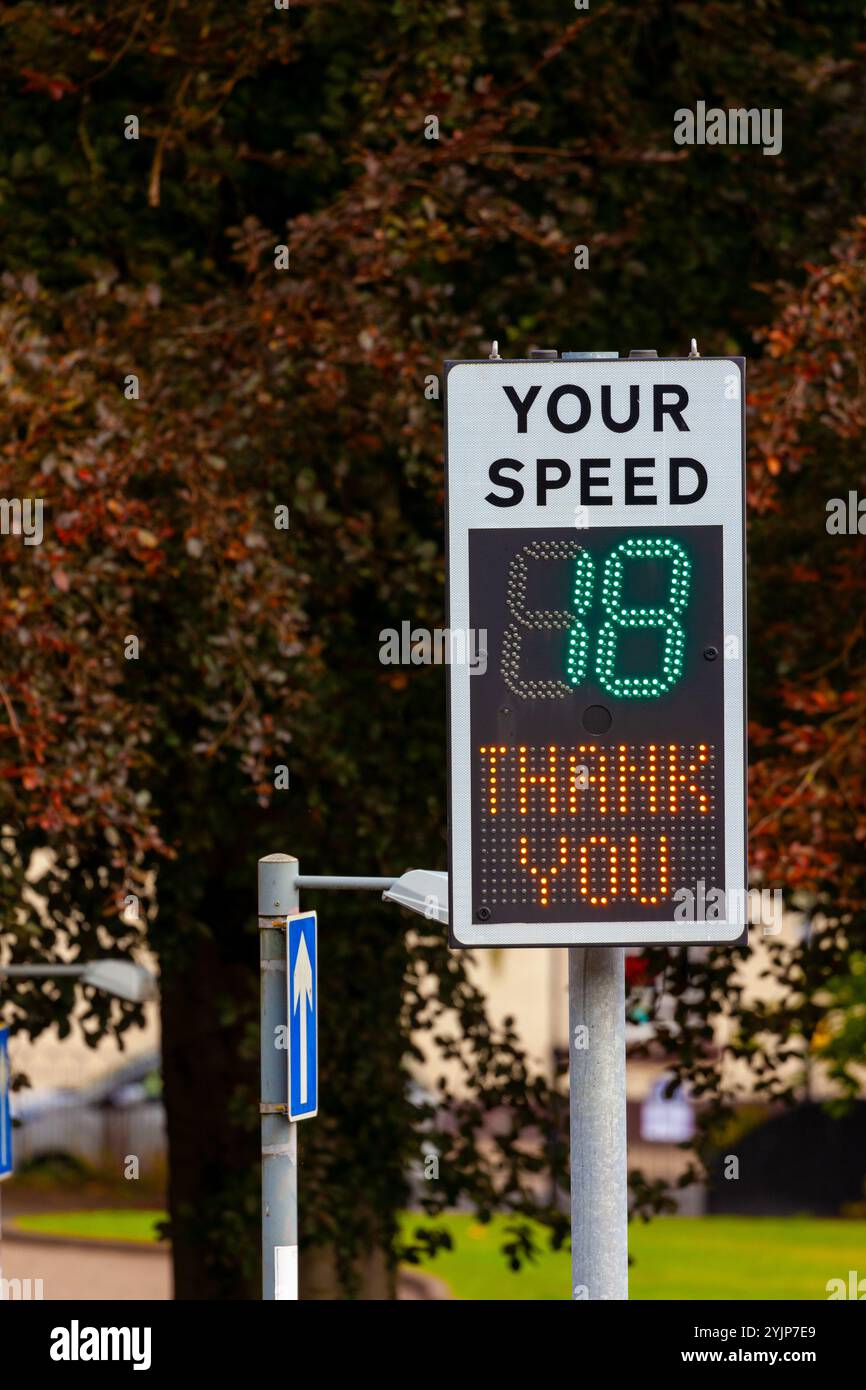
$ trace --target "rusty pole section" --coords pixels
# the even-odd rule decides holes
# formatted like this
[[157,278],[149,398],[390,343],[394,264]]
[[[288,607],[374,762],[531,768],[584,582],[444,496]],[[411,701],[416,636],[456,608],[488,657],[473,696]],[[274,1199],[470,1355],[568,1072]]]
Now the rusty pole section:
[[286,1055],[288,1015],[286,915],[298,913],[298,860],[291,855],[273,854],[258,860],[258,917],[260,948],[261,1097],[262,1223],[263,1300],[296,1300],[298,1296],[297,1157],[297,1125],[288,1119],[287,1072]]

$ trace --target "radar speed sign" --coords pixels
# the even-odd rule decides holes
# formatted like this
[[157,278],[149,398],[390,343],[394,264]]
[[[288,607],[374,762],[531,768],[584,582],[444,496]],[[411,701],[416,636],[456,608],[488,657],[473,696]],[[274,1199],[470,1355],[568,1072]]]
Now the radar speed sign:
[[484,659],[472,666],[452,661],[449,673],[449,918],[456,945],[707,943],[740,939],[746,912],[745,811],[743,361],[708,359],[449,362],[446,377],[449,626],[454,649],[481,649]]

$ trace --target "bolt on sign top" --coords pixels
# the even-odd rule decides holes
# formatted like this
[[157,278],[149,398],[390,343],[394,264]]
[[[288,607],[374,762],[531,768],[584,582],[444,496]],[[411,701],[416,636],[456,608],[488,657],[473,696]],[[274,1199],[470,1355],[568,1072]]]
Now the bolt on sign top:
[[744,531],[744,359],[609,359],[448,361],[446,371],[447,583],[450,631],[475,634],[486,660],[449,666],[449,913],[452,945],[715,944],[743,939],[746,917]]

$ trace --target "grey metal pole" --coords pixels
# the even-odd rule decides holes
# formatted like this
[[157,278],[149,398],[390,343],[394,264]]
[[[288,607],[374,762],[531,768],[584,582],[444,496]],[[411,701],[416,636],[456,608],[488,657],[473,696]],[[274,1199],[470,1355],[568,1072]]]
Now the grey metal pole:
[[0,977],[21,978],[37,978],[70,977],[78,976],[84,973],[87,968],[86,964],[36,964],[32,965],[0,965]]
[[572,1266],[572,1298],[579,1300],[628,1300],[626,1096],[624,954],[622,947],[573,947],[569,949],[569,1022]]
[[390,888],[397,880],[395,876],[383,877],[340,875],[298,875],[297,888],[302,889],[360,890],[378,890]]
[[297,1126],[288,1119],[288,1072],[286,1046],[278,1047],[278,1041],[287,1037],[288,1016],[286,915],[299,911],[297,858],[277,853],[258,860],[258,901],[260,952],[261,1091],[262,1271],[264,1301],[298,1299],[297,1156]]

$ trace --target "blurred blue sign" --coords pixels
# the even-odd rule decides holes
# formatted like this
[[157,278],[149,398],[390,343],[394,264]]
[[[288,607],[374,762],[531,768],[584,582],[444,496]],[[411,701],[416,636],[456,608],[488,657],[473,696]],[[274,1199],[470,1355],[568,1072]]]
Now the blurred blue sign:
[[11,1072],[8,1049],[9,1029],[0,1029],[0,1180],[11,1175],[13,1170],[10,1077]]

